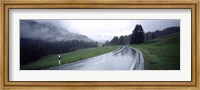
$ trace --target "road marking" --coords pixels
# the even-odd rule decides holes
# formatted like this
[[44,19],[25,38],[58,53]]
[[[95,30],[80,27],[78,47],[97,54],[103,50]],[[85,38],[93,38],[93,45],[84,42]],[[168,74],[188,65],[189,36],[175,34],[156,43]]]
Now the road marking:
[[100,61],[95,63],[96,64],[98,64],[103,62],[107,59],[104,59]]
[[[130,69],[131,70],[135,69],[136,70],[144,70],[144,60],[142,52],[140,50],[133,48],[130,49],[137,51],[136,52],[135,59]],[[134,66],[137,64],[140,64],[135,68]],[[143,62],[142,63],[138,63],[138,61],[139,59],[139,62]],[[137,57],[137,55],[138,55],[138,56]],[[142,60],[143,61],[141,61],[141,60]]]

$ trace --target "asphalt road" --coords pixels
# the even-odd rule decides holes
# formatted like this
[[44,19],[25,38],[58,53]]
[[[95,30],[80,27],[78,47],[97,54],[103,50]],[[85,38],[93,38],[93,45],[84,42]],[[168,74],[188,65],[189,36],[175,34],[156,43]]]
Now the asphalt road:
[[144,68],[144,60],[142,52],[137,49],[129,47],[130,46],[124,46],[112,52],[107,53],[105,54],[90,58],[86,59],[71,63],[58,66],[54,67],[48,68],[48,70],[143,70]]

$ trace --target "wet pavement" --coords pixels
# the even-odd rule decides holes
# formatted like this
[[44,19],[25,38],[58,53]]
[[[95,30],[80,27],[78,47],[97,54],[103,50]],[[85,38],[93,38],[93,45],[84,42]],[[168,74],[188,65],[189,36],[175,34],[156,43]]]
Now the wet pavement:
[[144,66],[144,61],[142,53],[138,49],[132,48],[128,46],[123,46],[118,49],[112,52],[107,53],[105,54],[90,58],[82,60],[75,62],[62,65],[54,67],[48,68],[48,70],[143,70]]

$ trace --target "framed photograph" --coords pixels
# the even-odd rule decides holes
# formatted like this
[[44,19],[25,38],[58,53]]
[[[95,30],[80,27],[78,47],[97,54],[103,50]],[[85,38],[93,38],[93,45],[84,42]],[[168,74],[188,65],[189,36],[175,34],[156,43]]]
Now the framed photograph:
[[128,2],[102,2],[104,1],[96,2],[87,1],[81,2],[66,1],[64,2],[33,2],[22,2],[2,1],[2,32],[3,41],[1,45],[3,47],[1,64],[2,68],[2,88],[21,87],[31,88],[34,87],[38,89],[64,87],[64,89],[76,88],[77,89],[95,88],[114,89],[123,89],[127,88],[142,89],[149,88],[160,89],[161,87],[164,89],[199,89],[198,84],[198,77],[197,73],[199,69],[197,37],[198,37],[199,23],[199,6],[198,1],[184,2],[185,1],[169,2],[138,2],[134,1]]

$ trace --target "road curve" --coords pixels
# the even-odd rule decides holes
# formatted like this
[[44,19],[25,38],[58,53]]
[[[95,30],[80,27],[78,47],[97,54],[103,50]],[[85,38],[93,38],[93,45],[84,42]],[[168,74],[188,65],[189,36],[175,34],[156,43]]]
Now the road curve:
[[86,59],[71,63],[65,64],[58,66],[49,68],[46,70],[143,70],[144,68],[144,60],[142,52],[140,50],[127,46],[123,46],[118,49],[112,52],[107,53],[105,54],[90,58]]

